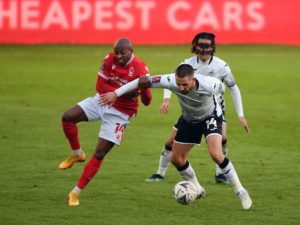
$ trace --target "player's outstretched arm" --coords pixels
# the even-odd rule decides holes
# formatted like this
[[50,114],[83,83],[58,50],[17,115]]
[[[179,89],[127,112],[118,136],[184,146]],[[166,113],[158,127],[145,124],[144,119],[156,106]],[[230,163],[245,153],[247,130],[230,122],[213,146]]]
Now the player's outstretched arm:
[[107,105],[112,106],[118,97],[119,97],[127,93],[135,90],[138,88],[149,88],[150,86],[150,82],[148,77],[147,76],[143,76],[130,82],[117,89],[113,92],[110,92],[100,95],[99,103],[102,105]]

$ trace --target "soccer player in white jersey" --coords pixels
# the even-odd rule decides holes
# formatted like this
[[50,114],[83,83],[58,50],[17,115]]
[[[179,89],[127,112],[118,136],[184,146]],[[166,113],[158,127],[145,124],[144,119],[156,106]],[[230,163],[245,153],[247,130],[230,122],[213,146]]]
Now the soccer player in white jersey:
[[[231,94],[237,115],[238,115],[240,122],[247,132],[249,132],[249,128],[243,113],[243,109],[241,95],[232,73],[226,62],[214,55],[216,47],[215,40],[215,34],[203,32],[195,36],[192,42],[192,53],[195,53],[195,56],[184,60],[182,63],[191,65],[197,73],[200,73],[204,75],[214,77],[225,83]],[[147,182],[162,181],[164,180],[165,174],[172,155],[172,146],[179,124],[183,118],[180,116],[173,128],[168,140],[166,142],[160,156],[159,165],[156,173],[152,175],[146,180]],[[226,128],[227,126],[225,118],[225,102],[222,94],[217,98],[223,112],[222,133],[222,151],[225,156],[227,155],[227,135]],[[160,107],[161,114],[167,114],[170,107],[170,102],[171,92],[165,88],[164,93],[164,100]],[[217,183],[228,183],[227,179],[217,165],[216,166],[215,179]]]
[[241,202],[243,209],[247,210],[251,208],[252,202],[248,193],[241,183],[233,165],[226,156],[222,155],[222,112],[221,108],[217,102],[216,96],[223,93],[225,88],[222,82],[215,78],[198,74],[194,75],[194,70],[192,66],[188,64],[181,64],[176,70],[175,74],[171,74],[159,76],[149,77],[145,76],[128,83],[112,92],[101,95],[100,104],[113,106],[118,97],[137,88],[167,88],[177,95],[182,111],[182,119],[180,123],[174,140],[171,161],[180,173],[183,179],[194,183],[197,188],[198,199],[205,195],[205,190],[200,184],[191,165],[187,160],[187,156],[189,152],[195,144],[200,144],[202,135],[205,135],[209,153],[213,161],[217,164],[219,168],[233,186],[235,191]]

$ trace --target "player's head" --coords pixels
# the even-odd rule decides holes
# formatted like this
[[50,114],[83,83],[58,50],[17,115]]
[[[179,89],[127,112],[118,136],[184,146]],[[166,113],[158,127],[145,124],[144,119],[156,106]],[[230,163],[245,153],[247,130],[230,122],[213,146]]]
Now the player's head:
[[114,45],[114,51],[115,57],[118,62],[121,66],[125,66],[130,59],[131,59],[133,51],[132,44],[132,42],[127,38],[121,38],[117,40]]
[[176,83],[179,89],[182,94],[186,94],[195,87],[194,70],[192,66],[188,64],[182,64],[175,70]]
[[192,47],[191,52],[197,54],[201,61],[202,60],[206,60],[210,59],[210,57],[214,55],[216,48],[215,39],[215,35],[212,33],[204,32],[203,32],[196,34],[192,42]]

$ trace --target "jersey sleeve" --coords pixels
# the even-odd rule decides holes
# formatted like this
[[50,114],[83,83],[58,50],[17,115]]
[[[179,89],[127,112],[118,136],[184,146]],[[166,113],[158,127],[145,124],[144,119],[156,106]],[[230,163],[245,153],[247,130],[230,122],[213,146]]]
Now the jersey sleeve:
[[176,88],[177,86],[175,80],[175,75],[173,72],[172,74],[160,75],[155,76],[151,77],[150,78],[150,87],[153,88],[166,88],[164,89]]
[[225,63],[223,68],[222,71],[223,75],[223,79],[227,87],[229,88],[235,85],[236,84],[235,81],[234,77],[229,66],[227,66],[229,65]]

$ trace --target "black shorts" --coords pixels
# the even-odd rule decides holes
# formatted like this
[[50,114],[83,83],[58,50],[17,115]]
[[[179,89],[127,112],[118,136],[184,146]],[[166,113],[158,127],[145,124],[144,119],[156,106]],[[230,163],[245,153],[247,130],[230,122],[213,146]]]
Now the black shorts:
[[180,122],[179,124],[178,122],[178,129],[175,138],[175,142],[189,144],[200,144],[202,135],[204,134],[205,138],[209,135],[211,134],[215,134],[222,135],[222,120],[223,122],[222,116],[219,116],[213,115],[209,117],[202,121],[192,121],[188,122],[181,117],[179,118],[182,118]]

